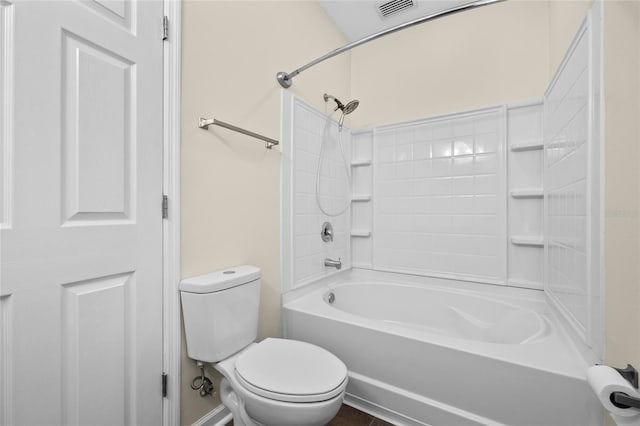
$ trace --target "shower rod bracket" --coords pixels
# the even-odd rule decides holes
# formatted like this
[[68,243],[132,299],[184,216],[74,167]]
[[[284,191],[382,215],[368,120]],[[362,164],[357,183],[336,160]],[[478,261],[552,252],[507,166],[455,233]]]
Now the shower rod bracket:
[[292,80],[288,73],[284,72],[278,72],[276,76],[277,80],[279,83],[283,88],[287,88],[291,87],[293,81]]

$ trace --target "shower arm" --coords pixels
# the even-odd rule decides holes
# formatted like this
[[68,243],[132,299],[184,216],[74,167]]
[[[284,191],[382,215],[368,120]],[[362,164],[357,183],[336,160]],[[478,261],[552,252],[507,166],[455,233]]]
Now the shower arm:
[[450,15],[484,6],[495,3],[501,2],[507,0],[478,0],[472,2],[460,5],[413,20],[373,34],[347,44],[328,53],[289,73],[283,72],[278,72],[276,76],[278,82],[284,88],[289,88],[292,84],[294,77],[309,68],[328,59],[366,43],[384,36],[416,25]]

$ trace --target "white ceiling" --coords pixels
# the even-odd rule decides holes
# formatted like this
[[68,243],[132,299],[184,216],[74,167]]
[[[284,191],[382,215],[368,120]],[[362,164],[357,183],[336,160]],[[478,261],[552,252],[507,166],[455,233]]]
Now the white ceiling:
[[468,3],[470,0],[414,0],[414,6],[383,19],[378,10],[378,6],[390,0],[319,0],[320,4],[340,30],[342,31],[349,41],[354,41],[366,36],[421,17],[462,4]]

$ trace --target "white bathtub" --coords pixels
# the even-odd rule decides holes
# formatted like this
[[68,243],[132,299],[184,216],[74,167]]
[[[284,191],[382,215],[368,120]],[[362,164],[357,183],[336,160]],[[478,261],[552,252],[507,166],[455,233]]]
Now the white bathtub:
[[326,348],[342,359],[349,368],[350,380],[347,392],[347,402],[395,423],[403,425],[486,425],[585,426],[602,424],[601,410],[586,382],[586,365],[548,309],[542,292],[355,269],[286,296],[284,307],[284,331],[286,337],[311,342]]

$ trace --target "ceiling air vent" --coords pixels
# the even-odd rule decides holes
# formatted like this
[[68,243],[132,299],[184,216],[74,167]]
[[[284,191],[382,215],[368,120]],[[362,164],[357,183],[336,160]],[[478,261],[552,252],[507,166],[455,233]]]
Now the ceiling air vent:
[[413,0],[392,0],[382,4],[378,6],[379,11],[382,17],[385,18],[407,9],[414,6]]

